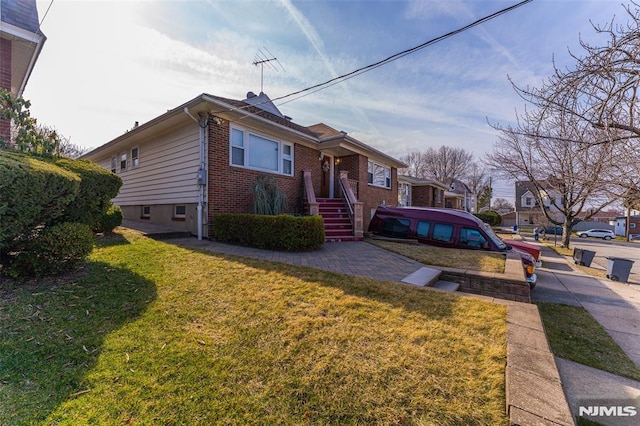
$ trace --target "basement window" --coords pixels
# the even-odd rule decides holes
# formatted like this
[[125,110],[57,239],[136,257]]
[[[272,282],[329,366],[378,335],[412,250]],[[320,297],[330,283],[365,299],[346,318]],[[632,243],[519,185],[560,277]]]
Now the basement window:
[[174,208],[174,212],[172,220],[180,221],[184,221],[186,216],[186,206],[184,205],[175,205]]
[[141,209],[141,216],[140,214],[141,219],[150,219],[150,206],[142,206]]

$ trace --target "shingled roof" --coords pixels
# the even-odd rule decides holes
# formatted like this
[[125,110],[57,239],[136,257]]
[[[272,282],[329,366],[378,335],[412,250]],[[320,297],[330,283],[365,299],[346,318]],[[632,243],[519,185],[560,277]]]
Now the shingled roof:
[[259,104],[253,105],[245,101],[226,98],[208,94],[206,95],[210,97],[230,105],[239,110],[243,110],[254,115],[256,115],[283,126],[313,137],[317,137],[317,134],[307,127],[295,123],[285,116],[280,116],[268,111],[268,110],[261,108]]
[[30,32],[43,35],[39,28],[38,15],[35,0],[0,0],[0,20],[7,23]]

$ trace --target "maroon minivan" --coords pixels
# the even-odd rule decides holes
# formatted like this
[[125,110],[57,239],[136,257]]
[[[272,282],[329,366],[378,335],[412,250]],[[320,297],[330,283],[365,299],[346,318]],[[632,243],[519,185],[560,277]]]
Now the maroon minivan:
[[369,232],[387,237],[407,239],[416,239],[421,243],[430,245],[450,248],[471,249],[504,252],[513,250],[521,256],[527,280],[533,289],[537,278],[534,272],[536,261],[531,254],[516,249],[507,244],[498,237],[490,226],[475,216],[467,212],[459,210],[436,208],[402,207],[379,207],[369,225]]

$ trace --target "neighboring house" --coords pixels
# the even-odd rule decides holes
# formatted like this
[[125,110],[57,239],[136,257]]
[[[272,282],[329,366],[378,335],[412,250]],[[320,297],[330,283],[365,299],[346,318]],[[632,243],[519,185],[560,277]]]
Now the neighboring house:
[[431,180],[402,175],[398,175],[398,206],[429,207],[445,207],[445,192],[448,188],[446,184]]
[[[42,48],[46,38],[39,28],[39,21],[35,0],[0,0],[0,87],[8,91],[15,97],[21,97]],[[10,122],[6,120],[0,120],[0,140],[10,140]]]
[[512,212],[500,213],[501,219],[501,226],[504,227],[513,227],[516,223],[516,212],[514,211],[510,211]]
[[182,228],[201,238],[212,235],[211,216],[217,213],[252,212],[252,187],[261,173],[275,177],[278,186],[288,197],[288,213],[321,213],[323,200],[347,197],[350,202],[338,209],[344,213],[351,206],[352,234],[361,238],[378,204],[396,205],[398,192],[397,169],[407,165],[324,123],[308,127],[297,124],[282,114],[264,93],[257,95],[250,92],[243,101],[203,94],[133,129],[83,156],[120,175],[124,183],[114,203],[120,206],[126,219],[140,220]]
[[543,211],[543,208],[549,212],[551,216],[560,221],[562,220],[562,215],[554,204],[560,207],[562,202],[559,192],[555,190],[549,185],[543,182],[543,189],[539,192],[530,181],[516,181],[515,186],[516,193],[515,196],[515,209],[518,225],[521,226],[546,224],[548,221]]
[[452,209],[465,210],[465,195],[457,192],[449,191],[444,192],[445,203],[445,207]]
[[448,193],[446,195],[446,203],[452,206],[447,205],[447,207],[451,208],[464,210],[473,213],[477,213],[477,202],[476,197],[465,183],[455,178],[450,184]]
[[[599,211],[589,219],[590,222],[594,222],[598,223],[609,224],[614,223],[619,216],[620,216],[621,212],[617,210],[613,210],[603,210]],[[592,212],[588,211],[586,212],[579,213],[579,217],[584,218]]]
[[[629,237],[632,238],[635,236],[640,235],[640,215],[631,215],[629,223]],[[616,217],[615,220],[614,230],[615,234],[621,236],[626,237],[626,225],[627,217]]]

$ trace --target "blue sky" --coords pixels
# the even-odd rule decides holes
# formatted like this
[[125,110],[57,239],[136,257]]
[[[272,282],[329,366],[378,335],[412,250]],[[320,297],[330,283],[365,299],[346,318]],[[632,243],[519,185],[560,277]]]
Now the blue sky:
[[[268,49],[285,69],[264,68],[264,91],[273,99],[333,78],[415,46],[519,2],[498,0],[356,1],[168,1],[81,1],[55,0],[41,26],[48,38],[23,96],[32,101],[32,113],[41,123],[55,127],[73,143],[90,149],[106,143],[132,127],[134,121],[145,122],[203,93],[243,100],[248,91],[260,92],[260,69],[252,64],[257,51]],[[534,0],[518,9],[389,64],[316,93],[279,105],[280,110],[299,124],[310,125],[323,122],[397,158],[411,152],[444,145],[466,148],[480,160],[498,138],[487,122],[511,123],[524,104],[511,88],[508,75],[520,86],[537,85],[552,72],[552,58],[560,66],[572,66],[568,48],[579,53],[579,37],[603,45],[605,39],[595,34],[589,21],[605,25],[616,15],[617,21],[626,22],[622,2],[615,0]],[[511,186],[495,190],[495,196],[508,198],[514,192]],[[41,20],[51,1],[37,1]]]

